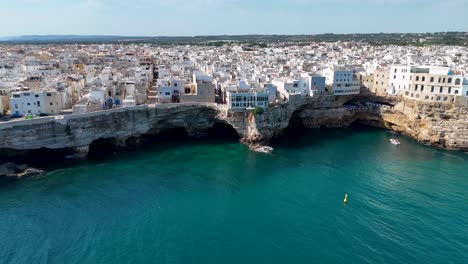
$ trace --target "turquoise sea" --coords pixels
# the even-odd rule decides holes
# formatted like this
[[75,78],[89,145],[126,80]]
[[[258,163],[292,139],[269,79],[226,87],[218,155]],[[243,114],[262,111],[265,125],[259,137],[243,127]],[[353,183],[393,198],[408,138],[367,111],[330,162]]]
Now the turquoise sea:
[[[56,166],[47,175],[15,182],[0,182],[0,263],[110,263],[395,263],[468,263],[468,154],[422,146],[410,139],[381,130],[361,128],[331,130],[313,130],[283,138],[274,144],[275,152],[271,155],[253,153],[236,141],[220,140],[184,140],[153,144],[137,151],[125,152],[96,160]],[[391,137],[398,137],[403,145],[395,146],[388,143]],[[348,205],[343,203],[344,193],[348,193]]]

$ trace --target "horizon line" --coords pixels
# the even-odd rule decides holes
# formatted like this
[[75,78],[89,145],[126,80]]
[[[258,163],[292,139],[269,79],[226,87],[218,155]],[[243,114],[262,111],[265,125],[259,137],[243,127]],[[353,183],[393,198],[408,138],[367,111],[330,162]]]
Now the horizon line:
[[41,34],[30,34],[8,35],[0,35],[0,38],[15,37],[38,36],[79,36],[92,37],[96,36],[109,37],[200,37],[223,36],[282,36],[302,36],[325,35],[354,35],[377,34],[424,34],[447,33],[468,33],[468,31],[458,31],[438,31],[416,32],[365,32],[343,33],[326,32],[324,33],[299,33],[295,34],[281,33],[257,33],[235,34],[209,34],[181,35],[145,35],[105,34]]

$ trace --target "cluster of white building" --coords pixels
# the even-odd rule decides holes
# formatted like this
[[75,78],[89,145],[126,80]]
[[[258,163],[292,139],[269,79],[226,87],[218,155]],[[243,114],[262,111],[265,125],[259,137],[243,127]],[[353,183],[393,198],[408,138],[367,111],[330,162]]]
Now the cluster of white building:
[[437,102],[464,106],[468,105],[468,81],[465,75],[468,69],[468,49],[464,47],[445,47],[441,46],[423,47],[372,46],[365,43],[311,43],[307,45],[293,46],[283,43],[270,44],[266,47],[257,47],[245,44],[229,43],[221,47],[205,46],[166,46],[106,44],[102,45],[51,45],[45,46],[23,45],[0,45],[0,114],[9,113],[13,116],[36,115],[48,115],[92,112],[118,107],[128,107],[144,104],[185,103],[198,102],[215,102],[226,105],[231,111],[241,111],[251,108],[267,108],[272,105],[291,102],[307,97],[356,95],[362,93],[390,94],[416,100]]

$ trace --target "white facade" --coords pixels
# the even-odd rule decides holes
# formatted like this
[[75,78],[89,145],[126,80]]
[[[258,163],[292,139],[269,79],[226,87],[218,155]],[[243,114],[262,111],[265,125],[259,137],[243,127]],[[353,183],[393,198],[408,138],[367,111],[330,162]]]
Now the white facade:
[[325,79],[326,85],[330,86],[333,90],[333,94],[337,96],[342,95],[351,95],[360,93],[360,84],[358,80],[354,79],[353,71],[349,70],[335,70],[327,69],[323,71]]
[[404,65],[393,65],[390,67],[389,82],[390,85],[389,90],[392,92],[389,94],[397,94],[402,90],[410,89],[409,88],[409,87],[411,80],[411,70],[412,66]]
[[234,110],[243,110],[247,108],[256,108],[254,107],[268,108],[269,100],[269,95],[267,91],[262,92],[258,92],[254,91],[250,92],[238,91],[227,91],[227,104],[229,109]]
[[39,115],[40,114],[60,114],[62,104],[61,100],[62,98],[57,91],[41,91],[37,92],[23,91],[20,92],[12,92],[10,99],[10,107],[12,115],[18,115],[23,116],[29,114]]
[[127,96],[122,102],[122,106],[125,107],[132,107],[136,106],[136,101],[133,96]]

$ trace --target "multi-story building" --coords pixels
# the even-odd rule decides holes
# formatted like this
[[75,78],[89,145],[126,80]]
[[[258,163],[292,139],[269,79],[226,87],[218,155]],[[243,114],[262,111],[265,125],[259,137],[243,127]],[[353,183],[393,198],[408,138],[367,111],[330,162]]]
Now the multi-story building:
[[324,69],[323,73],[326,79],[326,85],[332,89],[333,95],[339,96],[340,95],[351,95],[360,93],[360,84],[354,74],[352,70],[342,70]]
[[10,107],[12,115],[23,116],[29,114],[37,115],[44,114],[59,114],[62,109],[62,98],[58,92],[53,90],[44,90],[42,91],[35,91],[37,92],[25,91],[13,92],[10,97]]
[[316,95],[316,94],[320,95],[324,95],[326,92],[326,78],[321,76],[311,76],[310,79],[311,77],[310,84],[311,82],[310,96],[312,97]]
[[402,95],[407,98],[430,101],[450,103],[455,103],[456,98],[454,97],[463,96],[464,86],[464,77],[459,73],[451,71],[449,68],[435,67],[419,67],[413,66],[410,70],[409,83],[408,88],[402,91]]
[[379,95],[392,94],[396,94],[396,90],[394,92],[392,88],[389,92],[390,85],[389,87],[389,73],[390,71],[388,67],[380,67],[380,66],[375,69],[373,78],[374,80],[374,84],[372,89],[375,94]]
[[393,65],[390,67],[389,78],[389,83],[392,91],[394,91],[394,94],[398,94],[401,90],[405,90],[408,89],[411,79],[410,81],[411,70],[412,66],[406,65]]
[[236,111],[243,110],[247,108],[254,108],[259,107],[264,108],[268,108],[269,100],[269,95],[267,91],[257,91],[253,90],[249,91],[235,90],[227,90],[227,104],[229,109]]
[[365,72],[359,72],[357,75],[360,82],[361,88],[361,93],[365,93],[374,92],[375,94],[374,83],[374,74],[370,74]]

